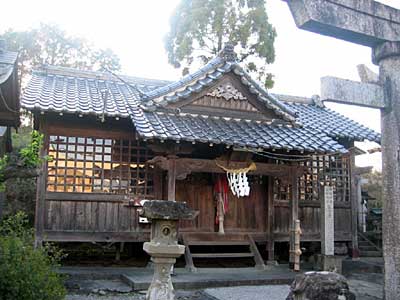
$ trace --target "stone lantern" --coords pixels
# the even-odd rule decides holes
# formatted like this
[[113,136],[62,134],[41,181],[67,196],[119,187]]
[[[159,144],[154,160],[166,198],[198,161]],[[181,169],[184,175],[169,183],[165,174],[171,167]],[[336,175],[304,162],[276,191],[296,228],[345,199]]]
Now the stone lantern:
[[146,300],[171,300],[175,299],[174,291],[170,274],[170,270],[176,261],[176,258],[184,254],[185,246],[178,244],[178,224],[179,220],[184,219],[190,220],[195,218],[198,213],[188,207],[185,202],[179,202],[159,200],[154,200],[145,202],[140,216],[148,218],[151,222],[151,241],[144,243],[143,248],[150,256],[154,264],[154,274],[153,279],[146,296]]

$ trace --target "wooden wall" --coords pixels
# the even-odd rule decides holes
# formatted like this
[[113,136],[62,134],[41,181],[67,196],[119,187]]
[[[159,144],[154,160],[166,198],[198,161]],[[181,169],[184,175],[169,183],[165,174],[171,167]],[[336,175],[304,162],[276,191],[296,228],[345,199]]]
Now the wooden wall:
[[[265,233],[267,224],[267,189],[266,184],[251,184],[251,192],[249,197],[244,197],[238,198],[229,193],[229,209],[225,217],[224,228],[226,232],[252,232]],[[193,221],[188,221],[182,222],[182,231],[192,231],[213,232],[217,231],[215,224],[216,213],[213,192],[213,185],[209,182],[203,180],[199,182],[193,182],[193,180],[177,181],[176,194],[177,201],[186,201],[190,207],[199,211],[199,216]]]
[[127,201],[122,198],[119,200],[117,195],[113,195],[68,193],[58,193],[48,192],[46,195],[45,207],[44,234],[45,239],[57,240],[61,241],[69,239],[63,237],[63,235],[70,237],[71,233],[75,233],[74,240],[85,240],[88,236],[103,241],[118,241],[123,240],[136,241],[143,241],[147,240],[149,232],[149,224],[139,224],[138,220],[139,216],[137,207],[129,206]]
[[[320,207],[319,203],[312,203],[315,201],[299,202],[299,218],[303,235],[302,233],[301,241],[320,241]],[[335,205],[334,217],[335,221],[334,225],[335,229],[335,241],[351,241],[351,210],[349,204],[337,202]],[[275,218],[274,227],[274,236],[276,241],[288,241],[289,227],[290,213],[289,202],[283,201],[274,201],[274,214]]]
[[[64,193],[45,192],[45,182],[44,178],[39,178],[39,184],[38,199],[42,199],[37,208],[37,221],[36,225],[38,240],[73,241],[146,241],[149,237],[149,225],[138,223],[138,209],[127,205],[128,199],[123,195]],[[268,209],[274,217],[273,232],[275,241],[288,241],[289,231],[289,201],[273,201],[273,206],[268,208],[268,193],[267,183],[251,183],[251,196],[237,199],[231,194],[229,198],[229,210],[225,218],[225,232],[253,233],[258,236],[257,241],[268,241]],[[176,201],[186,201],[189,206],[200,211],[198,218],[194,221],[188,221],[182,222],[182,231],[210,232],[216,232],[215,219],[215,208],[211,175],[206,175],[204,180],[189,180],[177,181],[176,190]],[[318,241],[320,228],[319,201],[299,201],[299,216],[303,232],[302,241]],[[346,241],[351,240],[351,211],[349,202],[335,202],[335,240]],[[55,122],[40,128],[42,132],[52,134],[66,132],[77,134],[86,134],[90,128],[92,135],[104,136],[104,130],[94,129],[88,125],[82,126],[75,124],[75,128],[65,128],[65,124]],[[114,126],[106,135],[120,138],[132,136],[132,131],[118,131]],[[159,199],[166,199],[165,185],[160,178],[158,186],[160,190],[155,197]]]

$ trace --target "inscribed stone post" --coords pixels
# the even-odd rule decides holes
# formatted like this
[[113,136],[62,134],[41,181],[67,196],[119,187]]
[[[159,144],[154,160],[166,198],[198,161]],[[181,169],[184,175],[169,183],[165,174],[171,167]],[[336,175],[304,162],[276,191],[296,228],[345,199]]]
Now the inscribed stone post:
[[323,255],[327,255],[331,256],[334,255],[334,206],[333,187],[329,186],[323,186],[323,199],[321,205],[321,252]]

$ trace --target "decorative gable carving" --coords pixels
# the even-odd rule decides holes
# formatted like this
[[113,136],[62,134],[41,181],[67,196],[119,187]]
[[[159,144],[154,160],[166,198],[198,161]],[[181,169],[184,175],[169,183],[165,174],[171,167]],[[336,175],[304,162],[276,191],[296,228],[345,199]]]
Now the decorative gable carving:
[[[258,98],[257,94],[249,91],[249,87],[245,85],[233,72],[225,74],[212,85],[205,87],[201,92],[193,93],[188,97],[179,99],[178,101],[170,101],[165,108],[179,108],[181,112],[223,117],[254,120],[264,120],[283,119],[271,108],[267,107],[266,102]],[[184,91],[178,92],[183,95]]]
[[192,108],[204,108],[221,109],[225,111],[229,116],[229,111],[238,111],[242,112],[244,111],[259,114],[261,114],[257,108],[239,91],[230,80],[223,80],[220,84],[215,87],[211,88],[205,95],[191,102],[188,106]]
[[247,100],[245,96],[233,86],[229,81],[225,83],[218,86],[213,90],[207,94],[207,96],[220,98],[224,98],[226,100]]

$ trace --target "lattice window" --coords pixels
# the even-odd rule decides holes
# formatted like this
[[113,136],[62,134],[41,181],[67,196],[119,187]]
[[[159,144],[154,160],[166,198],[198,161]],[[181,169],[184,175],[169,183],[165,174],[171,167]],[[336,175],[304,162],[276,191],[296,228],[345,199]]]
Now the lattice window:
[[273,190],[274,200],[275,201],[289,201],[291,196],[290,185],[288,182],[283,180],[279,178],[274,178]]
[[328,155],[324,156],[314,156],[308,161],[301,164],[308,167],[308,172],[299,178],[299,194],[300,200],[309,201],[319,201],[319,191],[321,185],[328,185],[333,187],[334,193],[335,201],[349,201],[350,197],[350,185],[349,160],[347,156],[337,155]]
[[[350,200],[350,174],[349,170],[350,162],[348,156],[334,155],[328,155],[324,156],[313,156],[312,159],[299,164],[307,167],[308,171],[299,178],[299,201],[320,201],[319,196],[320,187],[323,185],[333,186],[335,201],[345,202]],[[285,201],[290,200],[290,184],[275,177],[274,186],[274,200],[279,201]]]
[[48,155],[52,158],[48,163],[47,191],[64,192],[106,193],[139,195],[150,197],[154,195],[153,182],[153,166],[146,163],[153,156],[143,143],[138,140],[125,140],[91,137],[67,136],[57,136],[51,135],[49,141]]

